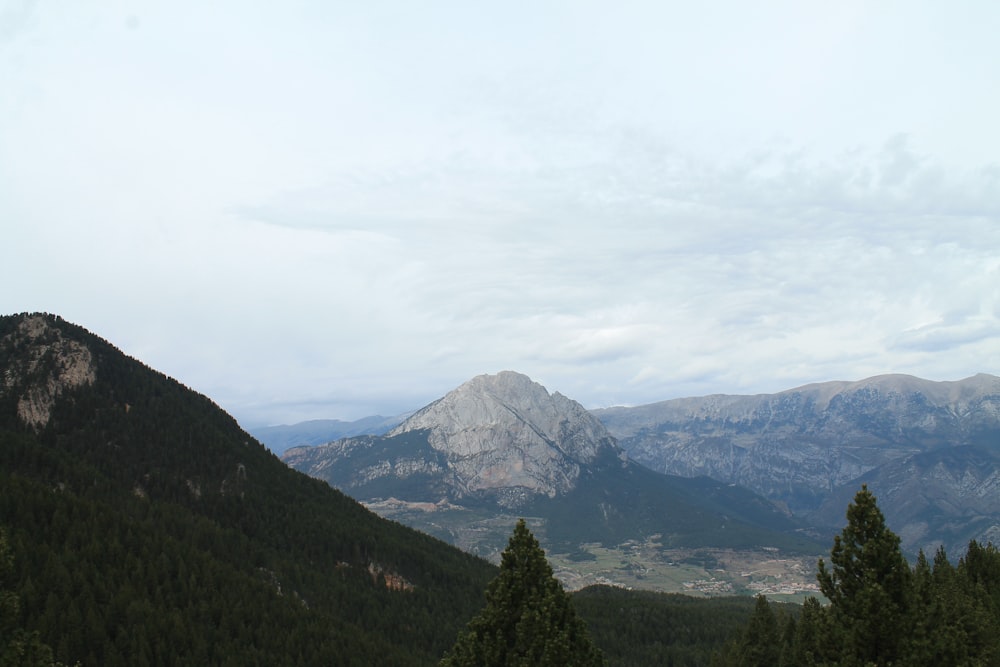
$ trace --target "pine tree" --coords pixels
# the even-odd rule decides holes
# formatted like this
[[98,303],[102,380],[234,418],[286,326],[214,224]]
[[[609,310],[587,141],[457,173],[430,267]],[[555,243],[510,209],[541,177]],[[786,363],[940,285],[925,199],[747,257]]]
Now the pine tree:
[[499,575],[489,584],[486,593],[486,606],[469,624],[447,656],[441,662],[442,667],[466,667],[521,666],[528,667],[599,666],[604,664],[603,654],[593,644],[585,624],[576,614],[569,598],[556,578],[538,543],[521,518],[517,524],[502,557]]
[[[937,585],[931,565],[921,548],[912,573],[911,625],[908,652],[908,662],[915,667],[933,664],[947,664],[935,661],[935,646],[940,640],[934,636],[942,631],[945,621],[942,617],[941,590]],[[943,548],[938,552],[943,556]]]
[[875,496],[863,485],[846,512],[848,524],[835,539],[831,554],[832,569],[828,569],[823,559],[819,559],[817,576],[821,591],[830,601],[833,630],[838,633],[837,641],[842,642],[842,665],[886,665],[897,663],[903,655],[906,642],[911,570],[900,549],[900,538],[886,527],[884,517],[877,506]]
[[751,616],[742,640],[739,665],[743,667],[774,667],[779,661],[781,646],[778,623],[770,604],[764,595],[757,595],[755,609]]
[[783,664],[796,667],[809,667],[815,665],[824,664],[824,657],[827,653],[826,644],[828,637],[826,627],[825,611],[821,606],[817,598],[810,596],[804,602],[787,655],[783,656]]

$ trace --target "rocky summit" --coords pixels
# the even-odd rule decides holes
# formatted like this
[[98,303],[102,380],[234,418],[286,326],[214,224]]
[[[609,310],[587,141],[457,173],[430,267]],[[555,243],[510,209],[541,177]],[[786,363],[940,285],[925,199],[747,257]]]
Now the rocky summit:
[[578,403],[558,393],[550,394],[544,387],[518,372],[505,371],[494,375],[479,375],[412,415],[384,437],[369,436],[343,439],[323,446],[293,448],[285,452],[284,460],[295,468],[330,481],[334,485],[358,497],[380,496],[379,489],[407,478],[412,484],[392,487],[393,495],[408,494],[407,500],[436,502],[476,498],[493,498],[502,506],[516,507],[536,496],[551,497],[571,491],[584,468],[603,453],[625,457],[605,427]]
[[592,463],[602,450],[618,449],[607,429],[578,403],[557,392],[550,395],[544,387],[522,374],[506,371],[498,374],[477,376],[418,412],[392,431],[391,436],[427,429],[429,446],[446,455],[449,468],[462,488],[470,492],[515,488],[534,494],[551,496],[571,490],[579,476],[581,465]]

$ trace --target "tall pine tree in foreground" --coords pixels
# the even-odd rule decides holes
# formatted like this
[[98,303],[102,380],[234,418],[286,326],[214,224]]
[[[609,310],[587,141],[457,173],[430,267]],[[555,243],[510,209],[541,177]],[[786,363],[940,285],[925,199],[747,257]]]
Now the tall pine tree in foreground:
[[842,663],[864,665],[871,663],[881,665],[896,663],[903,657],[905,642],[909,637],[908,626],[909,617],[911,573],[909,565],[901,551],[899,537],[888,528],[874,495],[863,485],[846,512],[848,524],[835,539],[831,554],[831,569],[821,558],[818,564],[818,581],[821,591],[829,600],[833,623],[843,634],[838,639],[842,644]]
[[442,667],[465,667],[522,666],[527,667],[604,666],[603,655],[592,642],[585,624],[576,614],[567,595],[555,577],[538,543],[521,518],[517,524],[502,557],[500,573],[489,585],[486,592],[486,606],[469,624],[447,656],[441,662]]

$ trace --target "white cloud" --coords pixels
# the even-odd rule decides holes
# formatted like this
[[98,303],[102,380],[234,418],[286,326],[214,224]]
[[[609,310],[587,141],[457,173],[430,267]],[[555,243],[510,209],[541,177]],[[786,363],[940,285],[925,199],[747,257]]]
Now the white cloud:
[[2,312],[47,309],[82,323],[157,368],[210,395],[248,424],[396,412],[418,407],[478,373],[518,369],[590,407],[715,392],[775,391],[806,382],[902,371],[947,380],[978,372],[1000,351],[997,249],[1000,245],[1000,140],[993,127],[1000,101],[988,63],[999,55],[989,27],[997,9],[983,6],[976,21],[950,9],[848,2],[829,8],[727,4],[715,8],[634,2],[610,12],[598,4],[413,7],[391,2],[352,7],[304,3],[279,11],[254,6],[147,6],[81,2],[62,11],[27,3],[16,31],[0,42],[0,206],[9,256],[0,278],[21,288],[0,300]]

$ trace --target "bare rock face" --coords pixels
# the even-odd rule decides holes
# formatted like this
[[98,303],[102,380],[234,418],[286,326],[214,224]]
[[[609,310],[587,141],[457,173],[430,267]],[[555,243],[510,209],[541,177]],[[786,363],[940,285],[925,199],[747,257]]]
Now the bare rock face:
[[[861,477],[857,482],[867,484],[876,494],[893,530],[898,534],[904,547],[914,550],[922,548],[925,553],[933,553],[943,545],[949,554],[961,554],[971,539],[995,543],[1000,530],[997,501],[1000,496],[1000,453],[977,447],[959,446],[940,448],[893,461]],[[844,509],[851,500],[850,495],[856,485],[843,486],[832,494],[812,516],[817,521],[831,526],[844,522]]]
[[469,497],[488,498],[505,508],[517,508],[536,496],[554,497],[574,489],[582,471],[601,454],[624,461],[625,456],[605,427],[581,405],[558,393],[550,394],[544,387],[521,374],[508,371],[493,375],[480,375],[420,410],[384,436],[360,436],[313,447],[298,447],[287,450],[282,457],[290,466],[321,479],[354,496],[365,499],[394,496],[422,502],[458,501]]
[[880,376],[857,382],[830,382],[810,385],[775,394],[747,396],[718,395],[674,400],[632,408],[613,408],[594,411],[633,459],[658,471],[689,476],[702,475],[740,484],[771,498],[786,501],[796,510],[814,509],[832,490],[886,463],[941,446],[954,446],[989,441],[1000,432],[1000,377],[982,374],[956,382],[935,382],[904,375]]
[[550,395],[543,386],[518,373],[506,371],[498,374],[478,376],[416,413],[391,432],[390,436],[427,429],[429,445],[446,456],[448,466],[458,483],[468,492],[515,487],[530,493],[552,496],[571,490],[582,466],[592,461],[603,448],[617,447],[605,427],[578,403],[556,392]]
[[64,338],[60,330],[49,323],[44,315],[30,315],[23,318],[14,330],[0,341],[0,346],[16,348],[31,348],[32,355],[24,361],[5,368],[0,389],[0,395],[11,391],[18,395],[17,410],[18,416],[25,424],[37,428],[48,424],[54,402],[65,390],[94,383],[95,377],[95,368],[90,350],[81,343]]

